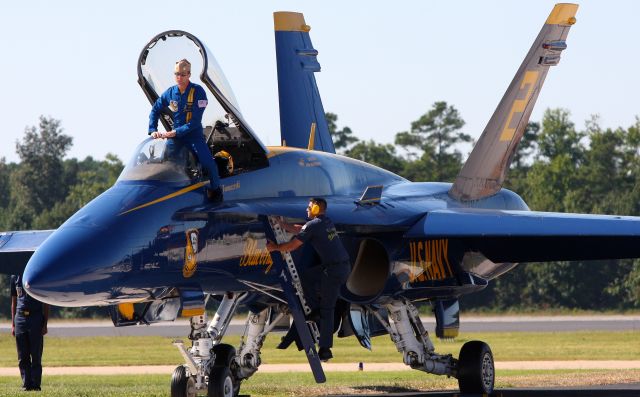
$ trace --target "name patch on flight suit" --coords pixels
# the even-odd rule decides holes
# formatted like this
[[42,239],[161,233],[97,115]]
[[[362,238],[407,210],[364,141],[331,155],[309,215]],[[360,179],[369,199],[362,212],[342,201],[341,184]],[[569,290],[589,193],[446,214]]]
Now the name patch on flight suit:
[[198,247],[198,229],[190,229],[186,231],[186,242],[184,260],[183,275],[186,278],[192,277],[196,270],[197,262],[196,255]]

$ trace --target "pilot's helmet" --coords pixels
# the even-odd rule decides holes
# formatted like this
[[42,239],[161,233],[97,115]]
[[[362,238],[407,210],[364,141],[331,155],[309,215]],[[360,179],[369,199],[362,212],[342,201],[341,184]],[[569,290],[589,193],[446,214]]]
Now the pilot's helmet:
[[183,73],[190,74],[191,70],[191,66],[190,62],[186,59],[183,59],[175,63],[175,72],[178,73]]
[[221,150],[214,154],[214,158],[217,164],[221,175],[226,176],[232,174],[234,168],[233,159],[230,153],[224,150]]

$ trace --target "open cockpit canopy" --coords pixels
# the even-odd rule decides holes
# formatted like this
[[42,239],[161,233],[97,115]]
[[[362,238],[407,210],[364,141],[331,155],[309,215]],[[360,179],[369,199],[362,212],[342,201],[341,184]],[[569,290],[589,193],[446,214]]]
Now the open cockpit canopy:
[[199,169],[194,165],[195,158],[184,145],[177,144],[172,140],[148,138],[138,146],[133,156],[127,164],[119,177],[119,181],[133,181],[152,180],[164,182],[186,184],[190,183]]
[[[223,72],[209,49],[196,37],[184,31],[173,30],[158,34],[143,48],[138,61],[138,81],[149,101],[153,104],[164,91],[175,84],[173,72],[175,63],[182,59],[187,59],[191,64],[191,81],[202,86],[206,92],[209,103],[202,117],[203,132],[212,154],[224,149],[233,156],[237,172],[242,172],[268,166],[267,150],[241,114],[237,101]],[[169,110],[165,109],[160,120],[166,131],[171,130],[173,122]]]

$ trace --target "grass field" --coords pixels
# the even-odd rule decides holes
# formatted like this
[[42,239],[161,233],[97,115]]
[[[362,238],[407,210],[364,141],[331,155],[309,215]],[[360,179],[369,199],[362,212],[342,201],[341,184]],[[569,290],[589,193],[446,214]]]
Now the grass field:
[[[286,396],[305,397],[341,394],[369,394],[387,392],[406,392],[451,389],[457,389],[457,380],[412,371],[410,372],[376,372],[328,373],[328,382],[321,385],[314,383],[312,376],[306,373],[266,374],[258,373],[241,385],[241,394],[257,397],[281,397]],[[169,395],[170,375],[129,375],[125,376],[49,376],[44,379],[42,392],[38,396],[65,397],[71,396],[94,397],[139,397],[164,397]],[[555,386],[568,386],[578,384],[606,384],[632,382],[640,379],[640,370],[607,371],[497,371],[496,388]],[[16,377],[0,377],[0,396],[17,397],[26,395],[20,389],[20,380]]]
[[[457,354],[461,345],[468,340],[479,339],[491,344],[496,361],[549,360],[640,360],[640,334],[636,331],[593,331],[587,332],[529,333],[473,333],[453,341],[435,341],[437,352]],[[457,389],[457,380],[415,371],[393,372],[364,372],[347,373],[337,372],[327,373],[328,383],[316,385],[310,373],[258,373],[242,385],[241,393],[255,397],[280,396],[306,397],[324,395]],[[183,361],[168,337],[108,337],[62,338],[47,337],[45,343],[44,366],[161,365],[177,365]],[[84,396],[88,397],[119,396],[168,396],[171,374],[161,375],[93,376],[45,376],[42,396]],[[496,384],[498,388],[510,387],[579,385],[639,382],[640,370],[539,370],[521,371],[497,370]],[[373,339],[373,353],[361,348],[354,338],[337,339],[332,362],[362,362],[366,363],[381,362],[401,362],[401,357],[387,336]],[[281,335],[270,335],[262,351],[263,363],[306,363],[304,355],[293,348],[285,351],[274,349]],[[4,334],[0,336],[0,367],[17,366],[14,337]],[[19,377],[0,377],[0,396],[22,396]],[[224,341],[237,346],[240,337],[229,337]]]
[[[468,333],[452,342],[435,340],[436,350],[440,353],[451,353],[457,356],[461,346],[466,341],[476,339],[486,341],[491,347],[496,361],[551,360],[640,360],[640,333],[636,331],[590,331],[584,332],[531,333],[524,332],[506,333]],[[169,338],[157,337],[85,337],[79,338],[45,337],[44,366],[172,365],[183,362],[181,357]],[[373,352],[360,347],[355,338],[335,339],[334,362],[400,362],[402,358],[388,336],[373,338]],[[279,335],[275,334],[268,337],[262,350],[263,363],[306,363],[305,356],[292,347],[286,351],[274,349],[279,340]],[[3,333],[0,337],[0,367],[8,367],[16,365],[16,354],[14,337]],[[239,337],[225,338],[225,342],[237,346],[239,342]]]

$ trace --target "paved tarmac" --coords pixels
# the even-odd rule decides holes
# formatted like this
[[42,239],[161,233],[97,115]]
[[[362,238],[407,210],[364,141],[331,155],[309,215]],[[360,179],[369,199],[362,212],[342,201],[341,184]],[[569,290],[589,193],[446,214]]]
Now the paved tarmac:
[[[603,330],[613,331],[630,330],[640,331],[640,315],[627,316],[623,315],[604,315],[602,316],[518,316],[462,317],[461,322],[460,332],[549,332]],[[150,336],[185,337],[189,332],[189,323],[185,320],[179,320],[174,322],[116,328],[109,320],[89,321],[51,321],[49,325],[49,335],[65,337],[94,336]],[[233,320],[229,327],[228,335],[239,335],[243,333],[245,328],[245,320]],[[433,331],[435,326],[435,320],[431,318],[423,318],[426,330]],[[0,323],[0,334],[10,332],[10,323],[6,320]]]

